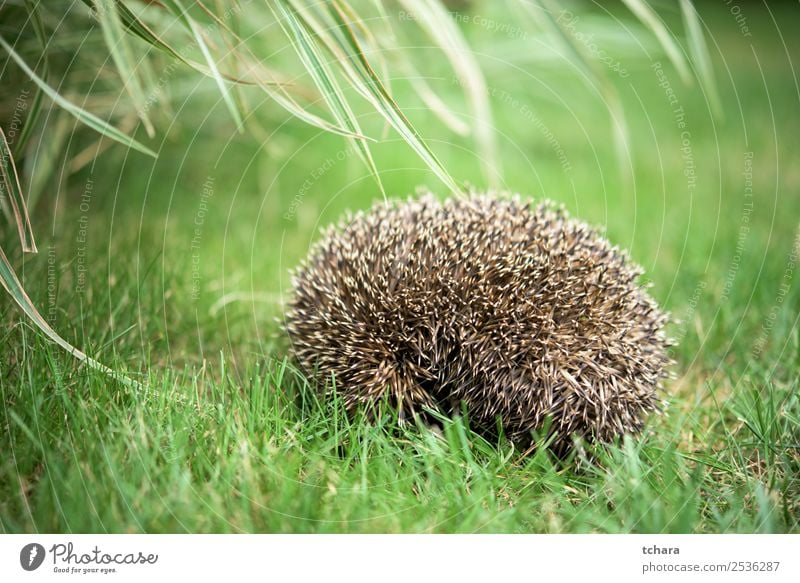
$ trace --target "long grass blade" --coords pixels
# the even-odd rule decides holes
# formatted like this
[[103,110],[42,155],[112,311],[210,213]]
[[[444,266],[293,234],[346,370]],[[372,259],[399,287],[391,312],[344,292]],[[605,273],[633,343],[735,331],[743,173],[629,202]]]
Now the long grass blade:
[[[391,79],[387,62],[384,53],[385,53],[372,29],[373,24],[378,34],[387,34],[387,40],[391,40],[394,34],[377,31],[377,26],[383,24],[380,18],[376,21],[372,18],[368,27],[356,13],[350,4],[345,0],[339,3],[341,8],[346,11],[348,17],[350,22],[353,26],[354,33],[358,39],[368,59],[373,58],[377,61],[377,67],[380,71],[379,77],[390,95],[392,94],[391,85]],[[388,28],[390,32],[392,27],[384,26],[384,30]],[[390,55],[392,51],[387,51]]]
[[50,99],[77,118],[79,121],[111,139],[155,158],[157,154],[133,138],[128,136],[106,122],[69,101],[62,96],[39,77],[24,61],[5,40],[1,35],[0,37],[0,45],[37,86],[41,88]]
[[[164,40],[142,21],[122,2],[118,2],[117,6],[123,25],[133,34],[160,51],[207,77],[214,78],[214,74],[210,68],[187,57]],[[257,85],[256,81],[219,71],[219,75],[229,82],[246,85]],[[91,0],[83,0],[88,4]]]
[[36,158],[25,158],[24,174],[27,183],[26,196],[27,204],[30,209],[35,209],[39,199],[54,176],[58,179],[63,178],[63,173],[55,173],[60,164],[65,164],[63,156],[67,142],[75,126],[71,116],[65,111],[57,108],[48,118],[46,126],[46,136],[39,135],[35,144]]
[[461,189],[436,156],[423,140],[418,132],[402,112],[370,65],[349,23],[345,12],[338,1],[334,0],[329,5],[331,15],[336,23],[338,34],[333,36],[340,50],[333,52],[345,58],[337,61],[352,83],[371,104],[392,126],[444,184],[455,193],[462,193]]
[[274,73],[266,70],[244,40],[239,36],[238,32],[229,27],[225,22],[208,10],[202,2],[198,2],[199,6],[225,31],[242,47],[244,48],[252,61],[249,62],[238,54],[233,53],[254,76],[254,83],[288,112],[303,121],[326,131],[342,135],[346,137],[373,141],[371,138],[333,124],[309,112],[297,103],[294,99],[285,89],[285,84],[277,82],[264,82],[253,68],[264,70],[273,76]]
[[[209,68],[186,57],[159,36],[142,21],[122,2],[117,2],[117,10],[123,24],[130,32],[150,45],[206,76],[213,77],[212,71]],[[227,76],[221,72],[221,75],[230,81],[240,83],[249,83],[243,79]],[[88,4],[91,0],[83,0]]]
[[692,76],[685,58],[680,47],[674,37],[668,30],[659,16],[649,5],[645,0],[623,0],[623,2],[640,21],[647,27],[660,43],[670,61],[678,72],[682,80],[688,84],[692,84]]
[[681,10],[689,41],[689,48],[698,71],[699,80],[709,98],[712,111],[717,118],[723,118],[723,111],[718,91],[713,68],[698,13],[691,0],[680,0]]
[[[41,88],[37,86],[28,114],[18,139],[14,145],[14,153],[17,157],[21,156],[27,144],[38,121],[39,115],[41,111],[43,92]],[[46,81],[49,74],[49,62],[47,50],[48,44],[40,14],[35,5],[29,0],[25,0],[25,6],[31,23],[40,46],[41,78]]]
[[120,16],[117,10],[117,0],[94,0],[97,17],[105,41],[118,72],[149,137],[153,137],[156,132],[147,114],[146,99],[134,62],[133,51],[129,43],[127,34],[125,34]]
[[[233,83],[257,86],[280,106],[293,116],[308,124],[323,130],[349,137],[354,137],[353,133],[330,122],[310,112],[301,106],[283,87],[281,83],[263,78],[261,71],[268,72],[253,56],[254,63],[244,63],[244,67],[248,70],[249,76],[241,77],[235,76],[219,71],[219,75]],[[184,64],[206,76],[213,77],[213,73],[209,68],[186,57],[165,41],[136,16],[133,12],[122,3],[117,6],[123,23],[129,31],[154,47]],[[235,39],[246,48],[242,41],[232,30]]]
[[584,48],[564,29],[561,21],[554,16],[556,5],[550,0],[534,0],[536,7],[524,2],[529,15],[538,21],[543,28],[548,29],[554,34],[557,41],[566,51],[566,57],[572,61],[583,73],[590,86],[598,90],[609,113],[612,124],[612,135],[615,152],[619,165],[620,174],[627,180],[629,174],[626,170],[625,161],[630,155],[629,140],[625,113],[617,89],[586,52]]
[[439,46],[448,59],[457,77],[470,105],[475,125],[475,136],[480,154],[484,177],[492,187],[496,187],[501,177],[501,170],[497,154],[491,110],[485,78],[465,39],[451,16],[439,0],[399,0],[407,11],[416,15],[416,22],[423,28],[430,39]]
[[[275,5],[279,23],[292,41],[293,45],[305,68],[311,76],[338,123],[355,134],[362,134],[361,129],[356,118],[333,73],[325,62],[325,57],[314,43],[307,24],[305,24],[291,6],[282,1],[277,1]],[[359,155],[366,165],[376,181],[384,197],[386,196],[382,182],[368,146],[364,140],[355,137],[352,141]]]
[[79,360],[92,368],[104,373],[118,380],[128,387],[135,388],[142,388],[140,383],[104,365],[75,347],[58,334],[36,308],[24,289],[6,256],[1,246],[0,249],[0,283],[27,316],[48,338]]
[[218,87],[223,100],[235,122],[239,131],[243,131],[243,120],[225,80],[220,73],[217,63],[208,45],[205,40],[200,28],[179,0],[164,0],[164,3],[172,12],[192,35],[205,60]]
[[[225,45],[227,54],[232,56],[232,76],[240,77],[242,62],[238,55],[238,48],[237,43],[243,44],[239,36],[240,29],[237,14],[241,7],[238,1],[233,3],[231,8],[226,8],[226,0],[214,0],[217,10],[221,14],[228,12],[231,22],[231,26],[226,25],[225,20],[220,17],[200,0],[195,0],[195,4],[214,20],[220,28],[220,35]],[[242,84],[235,82],[232,86],[233,95],[237,108],[246,119],[252,112],[249,107]]]
[[406,78],[418,96],[425,104],[441,121],[445,126],[458,135],[463,136],[468,136],[471,132],[470,126],[458,118],[429,85],[423,76],[414,67],[407,59],[400,64],[405,70]]
[[256,85],[280,106],[295,117],[308,124],[326,131],[347,137],[371,140],[371,138],[360,134],[356,134],[349,130],[326,120],[307,110],[298,103],[289,93],[285,91],[281,85],[276,85],[272,86],[256,75],[254,78]]
[[0,128],[0,196],[4,197],[10,206],[15,224],[17,228],[22,248],[26,252],[36,253],[37,251],[30,220],[25,199],[23,195],[12,153],[2,128]]

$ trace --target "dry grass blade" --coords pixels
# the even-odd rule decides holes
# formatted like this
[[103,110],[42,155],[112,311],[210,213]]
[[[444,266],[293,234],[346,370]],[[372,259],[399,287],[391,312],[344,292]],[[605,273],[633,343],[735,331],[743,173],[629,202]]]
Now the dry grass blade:
[[460,30],[448,12],[438,0],[399,0],[409,13],[417,15],[416,21],[425,31],[431,40],[437,44],[447,57],[470,104],[474,120],[475,135],[481,158],[484,175],[491,187],[496,187],[502,174],[496,150],[491,110],[488,97],[488,91],[483,74]]
[[[310,33],[309,27],[300,14],[284,1],[275,2],[276,16],[281,26],[291,41],[306,70],[310,74],[321,94],[339,124],[355,134],[362,134],[361,129],[355,116],[333,73],[325,62],[325,57],[316,45]],[[358,153],[375,179],[385,199],[386,194],[376,166],[367,143],[363,139],[353,138],[351,139]]]
[[[337,57],[337,61],[353,85],[390,124],[412,148],[436,175],[449,189],[458,194],[463,193],[460,188],[394,101],[383,84],[370,65],[350,24],[346,12],[338,1],[334,0],[329,6],[331,15],[336,25],[335,35],[327,34],[326,44]],[[334,41],[339,49],[333,48]]]
[[623,0],[624,3],[631,11],[652,33],[657,39],[661,45],[670,61],[678,72],[682,80],[687,84],[691,84],[692,80],[692,76],[685,58],[680,47],[673,36],[668,30],[659,16],[649,5],[645,0]]
[[117,2],[113,0],[94,0],[96,12],[102,33],[118,72],[149,137],[154,137],[155,130],[147,114],[146,99],[134,61],[134,54],[124,30],[120,16],[117,10]]
[[67,100],[40,78],[24,61],[4,39],[0,36],[0,45],[37,86],[42,89],[47,96],[58,105],[76,117],[79,121],[111,139],[155,158],[157,154],[133,138],[125,134],[96,116]]
[[685,26],[687,31],[690,51],[694,62],[698,70],[700,83],[708,96],[714,114],[718,119],[723,117],[723,110],[718,92],[713,68],[699,17],[693,3],[689,0],[680,0],[681,9]]
[[[390,46],[389,51],[385,50],[386,46],[378,40],[379,36],[384,36],[387,42],[398,42],[390,25],[383,17],[376,20],[371,17],[369,27],[346,0],[341,0],[339,5],[346,13],[350,22],[353,26],[353,30],[368,60],[374,59],[380,72],[379,76],[390,97],[392,93],[392,78],[386,56],[395,53],[392,49],[396,48],[396,44]],[[389,123],[385,122],[385,130],[389,130]],[[382,30],[377,30],[377,25],[382,25]],[[376,31],[371,30],[375,25]]]
[[0,197],[4,197],[10,206],[12,211],[13,219],[16,224],[22,248],[26,252],[36,253],[37,251],[25,200],[21,188],[12,153],[2,128],[0,128]]

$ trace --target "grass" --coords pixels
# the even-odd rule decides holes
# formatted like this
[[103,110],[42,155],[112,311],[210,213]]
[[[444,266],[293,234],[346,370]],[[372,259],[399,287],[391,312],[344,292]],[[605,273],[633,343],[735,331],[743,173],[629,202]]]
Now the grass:
[[[83,366],[35,332],[8,298],[0,298],[0,403],[0,526],[3,532],[791,532],[800,531],[800,346],[797,260],[800,175],[790,161],[798,158],[797,88],[788,65],[800,55],[796,38],[776,35],[774,23],[796,19],[797,6],[747,7],[752,38],[744,38],[726,7],[699,6],[708,27],[726,121],[714,119],[699,87],[685,87],[656,46],[602,36],[602,42],[630,70],[630,78],[614,80],[625,108],[634,156],[630,177],[620,174],[605,104],[556,58],[519,49],[522,39],[474,21],[461,24],[485,69],[507,189],[562,201],[573,214],[600,226],[643,265],[654,296],[673,313],[675,378],[665,386],[666,410],[651,419],[644,434],[557,461],[543,449],[524,459],[507,443],[489,444],[470,432],[467,419],[447,420],[441,433],[422,427],[398,428],[386,406],[376,423],[344,415],[336,399],[320,400],[304,376],[293,368],[279,323],[290,271],[320,231],[347,209],[364,208],[381,197],[374,179],[345,139],[293,121],[256,139],[239,133],[211,78],[188,88],[156,161],[115,147],[101,152],[89,165],[65,178],[60,196],[43,199],[31,217],[39,228],[39,256],[15,264],[43,315],[69,342],[145,383],[145,391],[127,387]],[[482,170],[472,146],[448,133],[402,79],[394,79],[393,95],[453,177],[482,185]],[[402,197],[423,183],[446,195],[430,170],[398,137],[370,144],[386,192]],[[449,103],[459,103],[461,91],[445,64],[431,63],[428,80]],[[651,63],[659,60],[686,117],[678,118]],[[269,129],[285,116],[281,109],[262,103],[255,119]],[[379,136],[383,118],[365,108],[357,112],[360,126]],[[507,12],[481,4],[483,22],[516,23]],[[93,143],[77,137],[63,163]],[[422,38],[411,54],[430,55],[429,41]]]

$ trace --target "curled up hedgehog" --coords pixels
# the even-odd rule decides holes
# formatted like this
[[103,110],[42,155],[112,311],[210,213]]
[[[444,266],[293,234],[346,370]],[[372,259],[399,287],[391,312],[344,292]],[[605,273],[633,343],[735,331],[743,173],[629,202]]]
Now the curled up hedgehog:
[[404,202],[377,203],[371,210],[350,216],[326,232],[294,276],[293,294],[287,314],[287,327],[295,356],[304,371],[330,387],[332,378],[349,411],[388,398],[402,419],[435,411],[448,416],[466,411],[473,429],[494,436],[499,422],[510,440],[528,446],[547,427],[553,449],[568,450],[575,436],[591,442],[607,442],[622,434],[640,430],[646,415],[659,406],[658,392],[669,363],[664,314],[636,281],[642,270],[600,235],[549,202],[533,206],[513,196],[472,195],[440,202],[429,194]]

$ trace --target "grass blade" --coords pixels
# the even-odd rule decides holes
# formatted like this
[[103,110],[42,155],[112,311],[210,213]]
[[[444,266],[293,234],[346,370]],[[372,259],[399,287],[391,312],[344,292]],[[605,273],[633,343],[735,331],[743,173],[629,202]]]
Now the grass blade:
[[566,51],[566,56],[582,71],[589,86],[598,90],[609,113],[612,124],[612,136],[616,155],[619,165],[620,174],[626,181],[630,174],[626,171],[625,160],[630,154],[629,140],[626,119],[622,103],[616,88],[576,40],[564,30],[562,22],[553,15],[557,7],[549,0],[534,0],[537,6],[535,7],[527,3],[522,4],[528,9],[528,14],[553,33],[558,41]]
[[117,9],[115,0],[94,0],[95,9],[105,42],[108,47],[117,70],[149,137],[153,137],[155,133],[152,123],[147,115],[146,98],[133,62],[134,62],[133,52],[128,42],[128,37],[124,31],[121,19]]
[[456,23],[439,0],[399,0],[408,12],[416,14],[416,21],[425,31],[431,40],[437,44],[448,59],[458,78],[469,103],[475,122],[475,136],[480,154],[484,175],[491,187],[497,187],[502,175],[493,130],[493,123],[486,82],[480,68]]
[[[133,13],[124,3],[118,2],[117,9],[123,24],[131,33],[157,49],[205,76],[214,78],[213,71],[206,66],[191,59],[187,58],[160,37]],[[257,85],[255,81],[232,75],[219,71],[219,75],[229,82],[246,85]],[[88,4],[91,0],[83,0]]]
[[42,89],[47,96],[58,105],[76,117],[79,121],[111,139],[155,158],[157,154],[133,138],[128,136],[106,122],[69,101],[46,83],[33,71],[5,40],[1,35],[0,37],[0,45],[37,86]]
[[469,125],[459,119],[428,84],[423,76],[413,66],[408,60],[402,62],[401,66],[405,69],[405,74],[407,79],[418,96],[425,104],[442,122],[445,126],[458,135],[463,136],[468,136],[471,132]]
[[[195,0],[195,5],[200,7],[220,28],[220,35],[225,45],[226,54],[233,56],[232,75],[239,78],[242,62],[238,55],[237,43],[244,44],[238,34],[240,29],[236,11],[242,8],[237,2],[233,4],[233,8],[226,8],[224,0],[215,0],[216,9],[223,15],[228,9],[231,22],[230,27],[218,16],[200,0]],[[245,119],[252,113],[245,96],[242,84],[234,83],[232,87],[233,96],[237,109],[241,112]]]
[[12,154],[4,132],[0,127],[0,194],[10,205],[13,215],[13,219],[16,224],[22,248],[26,252],[36,253],[37,251],[25,200],[21,188],[18,175]]
[[[178,51],[162,39],[143,22],[122,2],[117,2],[117,10],[123,25],[133,34],[155,48],[171,56],[180,62],[205,75],[211,77],[213,76],[210,69],[192,60],[185,57]],[[231,81],[243,83],[244,80],[226,77]],[[88,4],[90,0],[83,0]]]
[[117,372],[89,356],[69,343],[54,330],[36,308],[25,291],[1,247],[0,248],[0,283],[28,317],[49,339],[61,347],[80,361],[85,363],[92,368],[110,376],[120,381],[126,386],[134,388],[142,388],[140,383],[122,374]]
[[681,10],[689,41],[689,46],[693,60],[697,67],[699,75],[699,80],[708,95],[713,113],[720,120],[723,116],[723,110],[718,92],[713,68],[701,24],[699,16],[691,0],[680,0]]
[[[345,97],[334,75],[325,62],[324,56],[316,46],[310,33],[308,25],[302,19],[286,2],[280,1],[275,3],[279,23],[289,37],[304,66],[325,100],[339,124],[356,134],[362,133],[356,118]],[[385,199],[386,194],[381,180],[368,146],[363,139],[354,138],[352,140],[360,156],[377,182]]]
[[[44,31],[44,27],[39,12],[30,0],[26,0],[25,5],[27,11],[33,28],[40,45],[41,77],[46,81],[49,74],[49,62],[47,54],[47,38]],[[17,157],[21,156],[28,141],[29,140],[38,120],[41,107],[43,92],[41,88],[37,86],[27,118],[20,134],[19,138],[14,146],[14,152]]]
[[688,84],[692,84],[692,76],[681,49],[674,37],[668,30],[659,16],[649,5],[645,0],[623,0],[623,2],[631,11],[652,33],[657,39],[661,45],[670,61],[678,72],[682,80]]
[[337,61],[356,88],[390,124],[447,187],[455,193],[462,193],[461,189],[444,167],[394,101],[370,65],[349,23],[345,12],[338,1],[334,0],[329,6],[331,15],[336,23],[338,34],[334,36],[340,50],[335,52],[345,57]]
[[[221,76],[231,82],[236,83],[257,86],[279,105],[295,117],[308,124],[323,130],[349,137],[353,137],[352,132],[333,124],[306,110],[300,105],[285,91],[280,83],[263,80],[259,73],[251,71],[252,79],[231,76],[220,71]],[[120,15],[125,25],[132,33],[151,45],[186,65],[206,76],[213,77],[212,73],[209,68],[183,56],[154,32],[121,2],[118,6]],[[241,43],[241,39],[235,35],[236,40]],[[259,68],[263,68],[259,63]]]
[[50,115],[46,125],[47,133],[46,137],[39,135],[36,142],[33,146],[37,154],[35,158],[26,158],[24,162],[23,174],[26,185],[26,198],[29,209],[35,209],[39,199],[54,176],[60,179],[64,176],[60,173],[54,174],[60,164],[65,164],[63,157],[67,141],[75,127],[71,117],[65,110],[57,109]]
[[164,0],[164,2],[192,35],[204,58],[219,89],[223,99],[236,124],[239,131],[243,132],[243,120],[227,85],[220,72],[216,62],[203,36],[202,32],[193,18],[189,15],[187,10],[179,0]]

